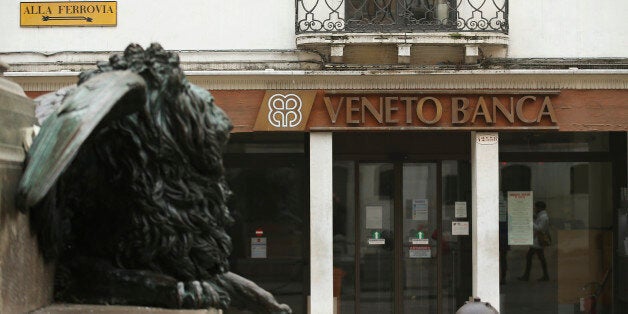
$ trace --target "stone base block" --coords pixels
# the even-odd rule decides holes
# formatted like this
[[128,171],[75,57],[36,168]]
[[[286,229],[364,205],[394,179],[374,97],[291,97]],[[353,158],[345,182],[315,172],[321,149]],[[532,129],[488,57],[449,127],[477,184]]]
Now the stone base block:
[[128,306],[98,305],[72,304],[54,304],[32,312],[31,314],[223,314],[222,310],[211,309],[205,310],[176,310],[157,308],[146,307]]

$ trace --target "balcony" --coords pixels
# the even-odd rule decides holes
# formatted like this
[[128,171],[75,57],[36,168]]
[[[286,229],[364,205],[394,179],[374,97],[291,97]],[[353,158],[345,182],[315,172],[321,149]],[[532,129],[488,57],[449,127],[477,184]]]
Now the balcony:
[[381,45],[396,46],[399,63],[410,63],[412,51],[418,45],[436,52],[435,47],[454,47],[461,52],[465,63],[474,63],[482,52],[486,51],[497,57],[505,54],[508,41],[508,0],[297,0],[296,39],[298,47],[317,50],[327,56],[333,62],[342,62],[344,46],[370,46]]

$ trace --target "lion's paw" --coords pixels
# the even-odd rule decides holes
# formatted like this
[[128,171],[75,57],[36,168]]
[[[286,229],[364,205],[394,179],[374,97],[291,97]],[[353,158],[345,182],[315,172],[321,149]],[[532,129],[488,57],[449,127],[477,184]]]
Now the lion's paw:
[[214,308],[219,309],[227,309],[231,301],[229,295],[221,288],[210,281],[190,281],[186,282],[177,282],[177,291],[179,302],[181,308],[196,309]]
[[288,305],[284,304],[278,304],[272,311],[273,314],[290,314],[292,313],[291,309]]

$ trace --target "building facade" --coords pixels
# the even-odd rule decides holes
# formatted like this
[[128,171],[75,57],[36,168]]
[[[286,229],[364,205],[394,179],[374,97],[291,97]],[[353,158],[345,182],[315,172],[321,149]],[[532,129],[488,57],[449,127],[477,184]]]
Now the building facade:
[[[30,98],[76,83],[78,74],[134,42],[146,46],[154,41],[178,53],[189,81],[211,91],[216,100],[231,118],[235,128],[225,158],[237,222],[230,232],[234,241],[232,270],[254,280],[299,313],[453,313],[471,296],[479,297],[504,313],[584,313],[623,313],[628,310],[627,151],[628,112],[628,41],[625,36],[627,3],[619,1],[338,0],[332,1],[150,1],[96,1],[0,3],[0,59],[10,67],[3,76],[21,85]],[[535,203],[544,203],[551,244],[530,250],[539,236],[534,233]]]

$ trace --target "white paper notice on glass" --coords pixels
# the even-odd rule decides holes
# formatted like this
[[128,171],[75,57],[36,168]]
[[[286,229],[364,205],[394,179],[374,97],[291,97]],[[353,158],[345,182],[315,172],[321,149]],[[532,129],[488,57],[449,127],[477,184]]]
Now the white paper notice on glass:
[[265,237],[255,237],[251,238],[251,258],[260,258],[264,259],[267,258],[267,238]]
[[467,218],[467,203],[465,202],[455,202],[455,218]]
[[508,219],[508,245],[531,245],[533,241],[533,191],[509,191],[507,201]]
[[366,211],[366,224],[365,228],[368,229],[382,229],[383,222],[383,210],[382,206],[366,206],[365,213]]
[[410,238],[409,241],[412,245],[429,245],[429,239],[422,239],[414,238]]
[[469,235],[469,222],[467,221],[452,221],[452,235]]
[[412,206],[412,220],[418,220],[427,221],[428,219],[428,199],[413,199]]
[[431,248],[428,246],[410,246],[409,251],[409,257],[412,258],[431,258]]
[[378,239],[370,238],[372,239],[368,239],[368,244],[371,245],[385,245],[385,239]]

